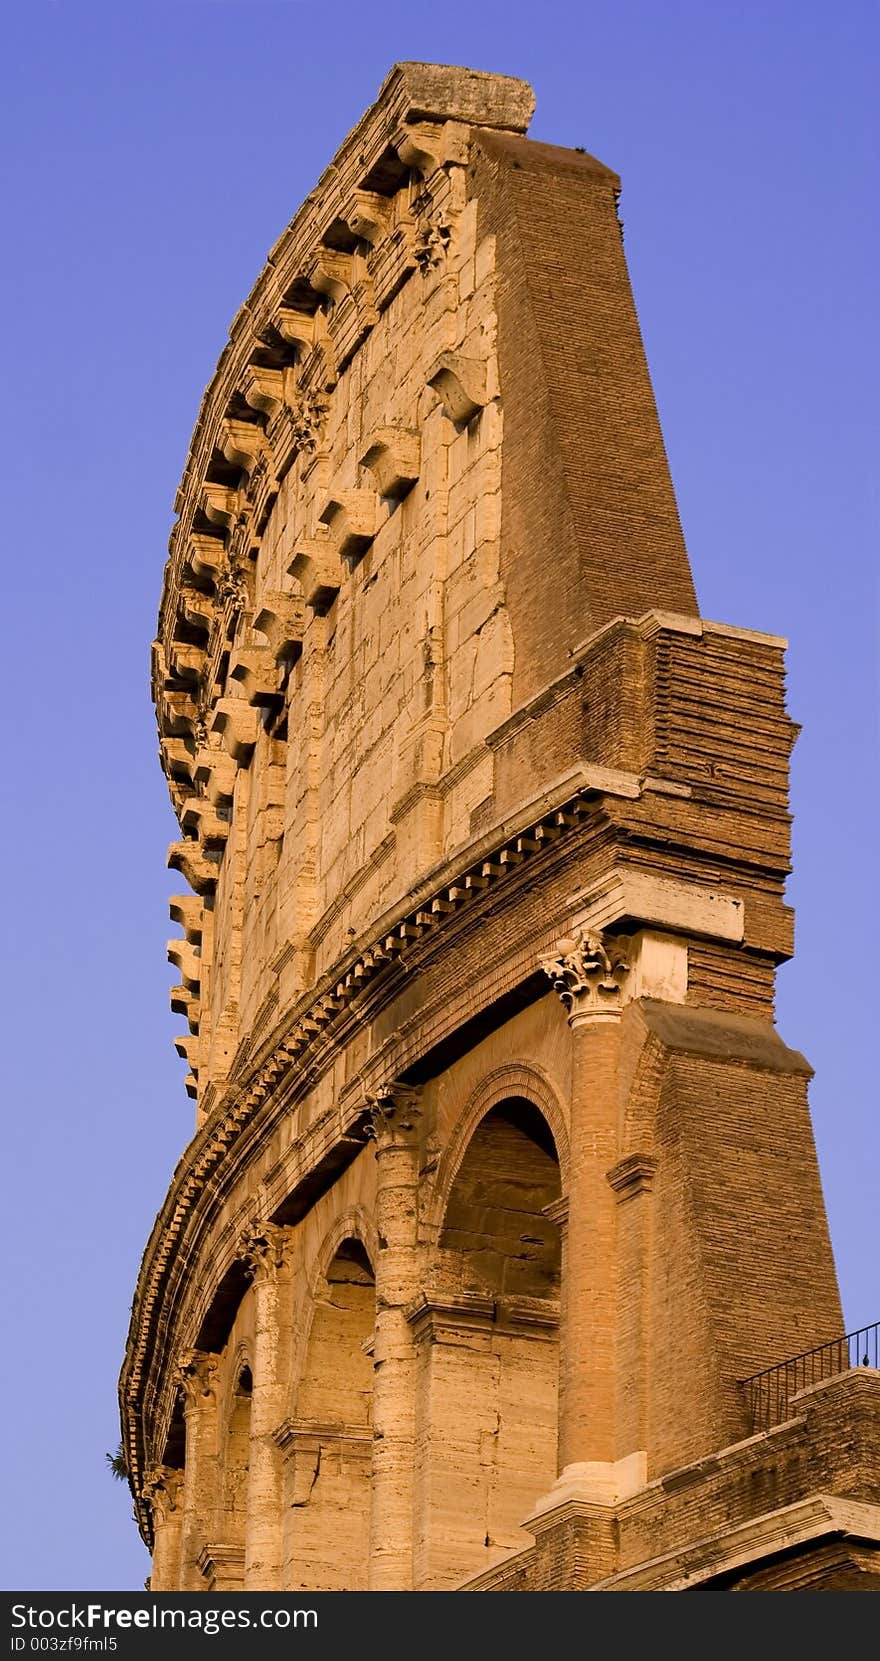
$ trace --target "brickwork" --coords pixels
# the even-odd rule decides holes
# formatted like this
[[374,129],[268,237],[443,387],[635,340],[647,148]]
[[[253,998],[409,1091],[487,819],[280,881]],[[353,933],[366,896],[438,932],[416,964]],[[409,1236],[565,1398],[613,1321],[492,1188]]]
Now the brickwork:
[[174,1007],[197,1119],[143,1256],[120,1386],[126,1459],[157,1590],[494,1587],[749,1586],[872,1583],[876,1487],[876,1380],[848,1375],[799,1407],[796,1424],[752,1438],[741,1379],[843,1330],[806,1098],[809,1067],[773,1030],[775,971],[793,952],[787,779],[794,728],[784,705],[784,641],[699,618],[623,255],[614,174],[594,158],[526,140],[532,93],[522,81],[439,66],[399,64],[281,238],[240,313],[203,402],[179,494],[152,660],[161,753],[181,833],[168,858],[192,891],[173,900]]
[[[866,1370],[846,1374],[793,1400],[791,1420],[769,1432],[719,1450],[709,1458],[671,1472],[616,1509],[575,1512],[539,1535],[536,1546],[470,1584],[474,1590],[541,1590],[560,1585],[613,1591],[688,1589],[810,1589],[813,1577],[822,1589],[854,1589],[845,1582],[853,1574],[880,1577],[880,1374]],[[782,1560],[765,1570],[761,1558],[776,1559]],[[840,1537],[852,1534],[841,1550]]]

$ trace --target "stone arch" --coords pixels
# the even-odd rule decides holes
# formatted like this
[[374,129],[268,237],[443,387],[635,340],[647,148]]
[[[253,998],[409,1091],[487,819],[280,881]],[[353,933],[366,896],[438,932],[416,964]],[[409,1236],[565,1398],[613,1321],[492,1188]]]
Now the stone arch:
[[558,1098],[543,1074],[515,1063],[488,1075],[472,1095],[453,1132],[439,1173],[432,1218],[433,1246],[422,1311],[415,1317],[421,1422],[416,1436],[426,1497],[442,1523],[427,1546],[420,1582],[448,1588],[530,1543],[522,1524],[557,1476],[559,1295],[561,1279],[561,1236],[557,1217],[546,1212],[560,1200],[562,1181],[559,1146],[568,1168],[568,1142]]
[[450,1187],[434,1259],[445,1280],[463,1290],[495,1298],[558,1299],[561,1279],[561,1241],[558,1223],[546,1210],[560,1200],[560,1172],[554,1141],[546,1120],[534,1103],[524,1096],[506,1096],[488,1108],[474,1128]]
[[313,1257],[307,1272],[310,1299],[313,1303],[341,1244],[349,1238],[360,1243],[372,1269],[378,1252],[378,1236],[374,1218],[363,1205],[355,1205],[348,1208],[336,1217]]
[[229,1375],[221,1426],[220,1462],[221,1466],[219,1538],[225,1545],[244,1548],[247,1502],[247,1487],[250,1458],[250,1436],[253,1375],[246,1347],[241,1344],[235,1353]]
[[439,1237],[453,1185],[472,1138],[480,1123],[489,1112],[505,1100],[519,1098],[530,1101],[546,1121],[554,1142],[559,1165],[562,1193],[567,1192],[570,1157],[567,1119],[562,1106],[562,1096],[544,1070],[529,1062],[517,1061],[493,1070],[483,1078],[471,1095],[457,1120],[441,1159],[426,1210],[424,1225],[427,1238],[435,1243]]
[[285,1541],[285,1584],[294,1590],[365,1590],[369,1537],[370,1481],[372,1447],[372,1343],[375,1320],[375,1282],[372,1260],[362,1235],[372,1233],[368,1218],[358,1207],[338,1218],[316,1254],[310,1273],[310,1309],[293,1415],[284,1428],[283,1449],[286,1456],[288,1529]]
[[247,1369],[253,1381],[253,1365],[251,1344],[248,1337],[242,1337],[235,1344],[229,1356],[221,1405],[221,1412],[225,1420],[233,1409],[236,1396],[238,1392],[238,1381],[242,1372]]

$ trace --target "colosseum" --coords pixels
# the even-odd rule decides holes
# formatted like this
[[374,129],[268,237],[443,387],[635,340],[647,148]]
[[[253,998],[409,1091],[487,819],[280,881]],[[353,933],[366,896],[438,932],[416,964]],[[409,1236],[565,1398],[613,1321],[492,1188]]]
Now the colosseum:
[[880,1388],[875,1332],[845,1337],[807,1102],[809,1066],[774,1030],[774,973],[790,957],[788,764],[796,729],[784,707],[783,639],[700,618],[625,264],[615,172],[588,154],[526,139],[534,97],[524,81],[445,66],[399,63],[268,256],[205,393],[176,504],[152,667],[162,763],[181,831],[168,856],[186,887],[171,903],[180,1051],[197,1120],[149,1240],[138,1280],[120,1386],[125,1458],[156,1590],[880,1589]]

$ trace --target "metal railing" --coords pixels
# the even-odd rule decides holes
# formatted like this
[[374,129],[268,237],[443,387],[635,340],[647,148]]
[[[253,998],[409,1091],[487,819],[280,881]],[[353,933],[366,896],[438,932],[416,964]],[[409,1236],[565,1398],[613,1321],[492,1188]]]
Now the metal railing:
[[799,1391],[859,1366],[880,1368],[880,1321],[823,1344],[742,1381],[752,1419],[754,1432],[759,1432],[784,1421],[789,1415],[789,1402]]

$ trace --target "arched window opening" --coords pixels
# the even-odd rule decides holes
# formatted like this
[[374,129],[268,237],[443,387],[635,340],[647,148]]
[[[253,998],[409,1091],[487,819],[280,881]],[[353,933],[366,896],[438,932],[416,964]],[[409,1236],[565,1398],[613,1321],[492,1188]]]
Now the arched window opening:
[[243,1548],[245,1539],[251,1408],[253,1381],[250,1366],[244,1365],[239,1370],[231,1395],[222,1448],[222,1516],[220,1520],[220,1539],[226,1546]]
[[560,1172],[553,1136],[541,1112],[527,1099],[513,1096],[492,1107],[475,1129],[451,1186],[423,1316],[416,1328],[418,1351],[417,1503],[427,1524],[417,1543],[416,1582],[426,1588],[449,1588],[530,1543],[522,1525],[539,1498],[552,1486],[557,1471],[558,1325],[562,1237],[552,1209],[560,1197]]
[[474,1133],[452,1186],[440,1239],[441,1253],[451,1255],[445,1267],[461,1280],[463,1288],[519,1297],[558,1298],[560,1281],[560,1242],[558,1226],[543,1213],[560,1194],[559,1166],[552,1135],[542,1114],[527,1099],[510,1098],[487,1112]]
[[375,1283],[371,1266],[361,1242],[348,1238],[338,1249],[317,1294],[295,1415],[287,1432],[289,1533],[285,1584],[294,1590],[365,1590],[369,1535],[370,1478],[372,1447],[372,1344],[375,1315]]

